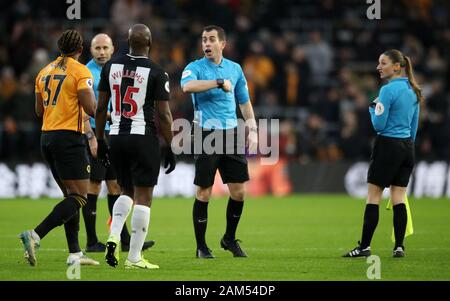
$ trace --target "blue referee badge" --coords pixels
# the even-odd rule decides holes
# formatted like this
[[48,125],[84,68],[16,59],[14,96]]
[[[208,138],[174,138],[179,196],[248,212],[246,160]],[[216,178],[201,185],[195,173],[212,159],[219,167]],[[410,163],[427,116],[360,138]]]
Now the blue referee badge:
[[375,107],[375,115],[378,116],[382,115],[384,112],[384,105],[380,102],[378,102]]
[[88,86],[92,88],[93,86],[93,82],[91,78],[89,78],[89,80],[88,78],[86,82]]

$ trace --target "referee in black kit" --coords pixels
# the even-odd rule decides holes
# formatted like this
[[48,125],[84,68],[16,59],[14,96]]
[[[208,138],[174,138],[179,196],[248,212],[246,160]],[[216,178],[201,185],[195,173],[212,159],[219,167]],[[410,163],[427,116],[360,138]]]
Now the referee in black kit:
[[404,198],[409,180],[414,164],[414,145],[418,124],[420,104],[423,99],[422,93],[414,77],[410,58],[404,55],[398,50],[392,49],[384,52],[379,58],[377,69],[380,74],[381,79],[387,80],[387,84],[381,88],[378,98],[370,105],[369,110],[373,127],[377,133],[371,155],[367,179],[368,185],[368,198],[365,210],[362,237],[358,246],[344,255],[344,257],[358,257],[371,255],[370,244],[379,219],[379,205],[384,188],[390,187],[390,195],[394,211],[395,246],[393,252],[394,257],[405,257],[403,242],[407,223],[407,213]]

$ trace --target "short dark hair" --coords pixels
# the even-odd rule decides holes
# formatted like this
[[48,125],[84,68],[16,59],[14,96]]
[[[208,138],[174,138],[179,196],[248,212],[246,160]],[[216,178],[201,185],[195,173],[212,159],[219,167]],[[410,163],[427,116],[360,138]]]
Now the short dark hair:
[[203,31],[209,32],[213,30],[216,30],[218,34],[218,37],[220,41],[226,41],[226,35],[225,31],[222,27],[215,25],[209,25],[205,27],[204,27]]

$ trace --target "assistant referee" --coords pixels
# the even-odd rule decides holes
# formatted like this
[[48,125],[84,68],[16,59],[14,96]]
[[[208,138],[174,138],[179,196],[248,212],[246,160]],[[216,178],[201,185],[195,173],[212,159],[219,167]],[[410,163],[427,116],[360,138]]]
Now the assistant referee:
[[391,49],[380,55],[377,68],[381,78],[389,82],[381,88],[378,98],[369,107],[372,123],[377,135],[373,146],[367,178],[368,186],[368,197],[364,217],[364,221],[361,240],[358,246],[344,255],[344,257],[358,257],[371,255],[370,244],[379,219],[379,205],[384,188],[390,187],[390,195],[394,211],[394,222],[395,242],[393,257],[405,257],[403,242],[407,223],[407,214],[404,197],[409,180],[414,164],[414,143],[418,126],[420,103],[423,99],[422,92],[415,79],[410,58],[404,55],[399,50]]

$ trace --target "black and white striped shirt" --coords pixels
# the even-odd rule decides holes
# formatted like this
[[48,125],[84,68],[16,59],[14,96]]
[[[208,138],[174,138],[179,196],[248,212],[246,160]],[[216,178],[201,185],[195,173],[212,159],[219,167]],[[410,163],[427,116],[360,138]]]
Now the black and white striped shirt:
[[124,135],[135,134],[142,135],[155,134],[154,114],[155,112],[155,101],[169,101],[169,81],[168,74],[157,64],[153,62],[148,58],[143,56],[134,56],[127,54],[111,59],[102,69],[100,82],[98,88],[99,91],[110,91],[112,108],[111,115],[112,124],[110,130],[109,135]]

